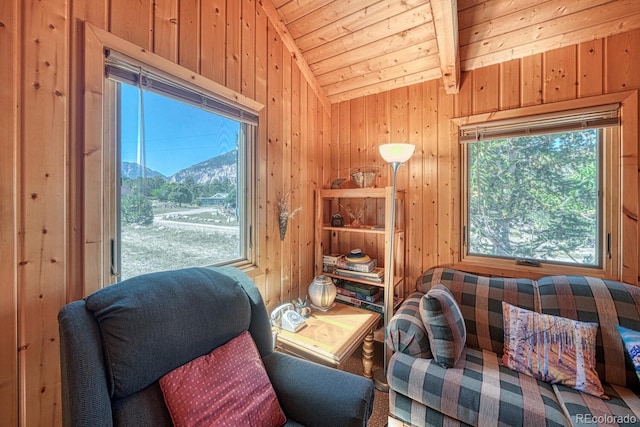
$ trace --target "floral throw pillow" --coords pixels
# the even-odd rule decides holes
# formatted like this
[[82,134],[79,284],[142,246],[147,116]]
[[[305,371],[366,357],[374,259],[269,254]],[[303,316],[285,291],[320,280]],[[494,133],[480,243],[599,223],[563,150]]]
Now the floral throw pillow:
[[607,399],[595,368],[595,358],[597,323],[582,322],[555,316],[542,314],[514,306],[503,302],[504,336],[504,345],[503,366],[552,384],[562,384],[598,397]]
[[175,369],[161,378],[159,383],[175,427],[198,426],[258,426],[262,427],[281,426],[287,421],[280,406],[257,349],[249,333],[245,332],[209,353]]
[[640,332],[620,326],[621,325],[615,325],[621,337],[624,344],[625,349],[631,360],[635,368],[636,374],[640,381]]

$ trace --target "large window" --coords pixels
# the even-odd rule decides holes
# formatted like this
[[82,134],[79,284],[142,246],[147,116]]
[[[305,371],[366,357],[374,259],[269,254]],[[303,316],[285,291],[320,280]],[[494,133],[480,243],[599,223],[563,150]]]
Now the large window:
[[601,164],[600,160],[601,129],[488,140],[468,146],[468,254],[490,256],[592,266],[601,266],[600,231],[602,204],[599,197],[600,189]]
[[111,273],[119,280],[150,272],[194,266],[247,263],[251,261],[251,203],[247,199],[252,173],[252,154],[257,117],[241,109],[225,104],[199,88],[185,85],[126,58],[113,55],[107,58],[106,101],[111,111],[109,125],[113,145],[114,185],[112,189],[115,237],[111,239]]
[[460,127],[464,164],[462,228],[463,259],[485,264],[499,261],[531,267],[559,265],[569,268],[605,269],[608,260],[612,255],[612,237],[615,233],[614,209],[610,202],[611,196],[619,186],[614,160],[619,146],[618,135],[618,105],[609,105],[579,110],[470,125]]

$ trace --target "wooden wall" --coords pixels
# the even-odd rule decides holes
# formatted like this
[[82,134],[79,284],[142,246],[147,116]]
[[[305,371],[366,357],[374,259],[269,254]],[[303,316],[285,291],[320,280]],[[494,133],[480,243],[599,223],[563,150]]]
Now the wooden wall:
[[[323,141],[331,126],[326,100],[317,96],[279,35],[277,25],[269,20],[265,9],[273,6],[270,0],[104,0],[79,1],[63,0],[7,0],[0,2],[0,100],[0,265],[4,274],[0,284],[0,425],[46,426],[61,425],[57,312],[64,303],[82,297],[82,202],[82,136],[83,108],[81,92],[83,25],[86,21],[241,93],[265,105],[260,117],[258,184],[259,228],[257,238],[260,271],[255,279],[269,307],[303,294],[313,275],[313,192],[322,157]],[[280,242],[276,213],[277,199],[290,192],[291,206],[304,208],[290,223],[286,239]]]
[[[313,274],[313,189],[316,184],[328,186],[333,179],[347,176],[350,167],[373,163],[383,167],[382,185],[390,177],[377,152],[377,144],[405,139],[417,145],[416,155],[399,172],[399,184],[408,190],[407,270],[411,281],[426,267],[453,262],[457,258],[458,147],[451,144],[451,117],[640,88],[640,32],[636,31],[465,73],[460,95],[446,96],[438,80],[332,105],[328,112],[278,34],[278,25],[269,20],[262,4],[269,8],[271,0],[7,0],[0,2],[0,172],[0,266],[4,276],[0,283],[0,425],[46,426],[60,424],[59,362],[56,315],[62,304],[81,296],[82,258],[81,211],[82,96],[77,82],[82,81],[82,23],[87,21],[244,94],[264,104],[259,137],[259,264],[262,272],[255,280],[269,306],[305,293]],[[291,192],[291,206],[304,208],[290,224],[285,241],[280,242],[275,211],[278,197]]]
[[[432,266],[455,264],[459,258],[459,149],[449,119],[458,117],[640,89],[640,31],[634,31],[486,67],[463,73],[460,94],[445,95],[441,81],[434,80],[332,105],[330,155],[323,161],[323,185],[329,185],[334,178],[347,176],[351,167],[372,164],[382,166],[383,176],[381,186],[390,183],[390,169],[377,154],[377,146],[382,143],[406,141],[416,145],[415,155],[398,171],[398,187],[407,189],[408,223],[406,262],[407,290],[411,289],[418,275]],[[623,259],[627,283],[640,283],[638,249],[640,238],[638,231],[638,194],[623,194],[622,199],[630,203],[623,218],[633,232],[625,236]],[[636,147],[634,154],[625,160],[636,164],[629,179],[640,181],[640,175],[636,174],[640,147]],[[639,141],[636,128],[635,145]]]

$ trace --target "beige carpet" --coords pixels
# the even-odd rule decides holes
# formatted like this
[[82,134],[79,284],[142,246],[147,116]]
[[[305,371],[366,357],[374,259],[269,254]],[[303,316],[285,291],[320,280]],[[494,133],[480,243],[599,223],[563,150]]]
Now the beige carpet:
[[[375,392],[374,409],[368,425],[370,427],[383,427],[387,425],[388,409],[388,393],[384,393],[377,390]],[[362,351],[360,347],[345,363],[344,370],[350,372],[360,375],[362,375]],[[383,351],[382,343],[374,342],[374,361],[373,370],[382,369]]]

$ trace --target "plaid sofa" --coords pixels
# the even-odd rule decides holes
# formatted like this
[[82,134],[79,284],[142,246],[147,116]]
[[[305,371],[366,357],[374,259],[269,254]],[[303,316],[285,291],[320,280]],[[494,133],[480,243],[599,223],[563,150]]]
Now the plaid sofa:
[[[387,344],[395,351],[388,365],[390,426],[401,423],[418,426],[466,425],[479,426],[503,425],[514,426],[558,426],[579,425],[640,426],[640,384],[614,324],[640,331],[640,288],[617,282],[582,276],[550,276],[538,280],[485,277],[450,269],[432,268],[419,277],[415,292],[408,296],[390,321],[387,333]],[[604,400],[561,385],[551,385],[502,366],[503,336],[502,301],[527,309],[581,321],[599,323],[596,353],[597,370],[609,400]],[[463,314],[467,331],[466,349],[455,367],[446,369],[433,362],[426,333],[418,309],[420,299],[430,288],[439,282],[451,290]]]

